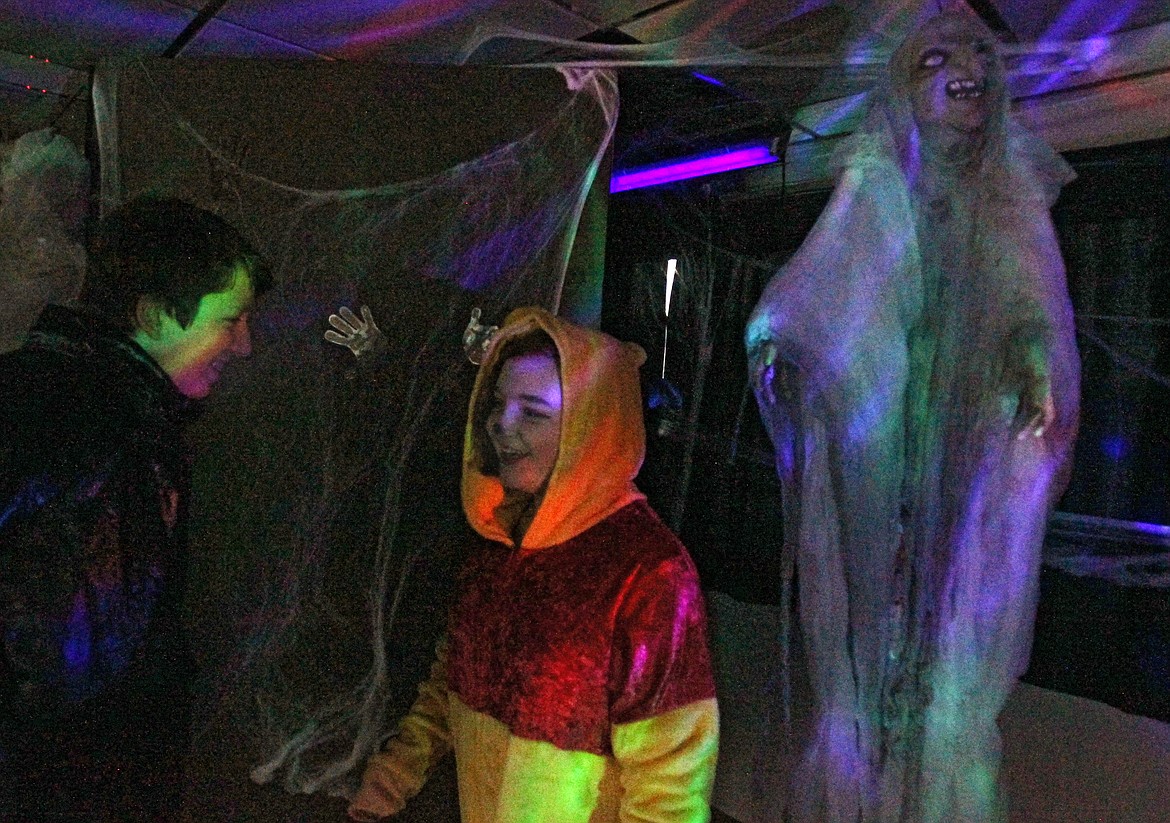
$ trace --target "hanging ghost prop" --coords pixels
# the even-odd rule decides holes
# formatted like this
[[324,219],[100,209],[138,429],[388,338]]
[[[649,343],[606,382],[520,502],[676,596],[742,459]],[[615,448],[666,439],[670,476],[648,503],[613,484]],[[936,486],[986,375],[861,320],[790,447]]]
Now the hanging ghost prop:
[[0,144],[0,353],[17,347],[47,302],[66,302],[78,294],[86,268],[82,235],[89,188],[89,165],[69,140],[46,129],[26,134],[9,143]]
[[1005,816],[996,783],[1001,747],[995,719],[1029,659],[1042,542],[1048,513],[1064,485],[1077,419],[1079,368],[1064,270],[1048,209],[1072,171],[1048,146],[1024,133],[1010,118],[1003,66],[989,30],[965,15],[947,12],[928,21],[898,48],[866,120],[842,153],[833,197],[802,246],[768,284],[749,321],[745,337],[761,412],[774,444],[784,492],[786,547],[798,583],[799,611],[816,705],[814,727],[788,799],[790,819],[820,823],[1001,821]]

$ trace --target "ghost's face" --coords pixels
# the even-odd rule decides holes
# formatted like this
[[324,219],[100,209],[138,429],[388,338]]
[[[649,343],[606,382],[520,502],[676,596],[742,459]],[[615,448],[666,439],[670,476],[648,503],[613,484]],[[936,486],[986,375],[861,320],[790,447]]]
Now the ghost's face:
[[986,29],[960,16],[944,15],[929,21],[906,45],[902,66],[909,76],[905,78],[915,121],[924,130],[944,130],[966,135],[978,133],[986,126],[1002,92],[1002,75],[992,36]]

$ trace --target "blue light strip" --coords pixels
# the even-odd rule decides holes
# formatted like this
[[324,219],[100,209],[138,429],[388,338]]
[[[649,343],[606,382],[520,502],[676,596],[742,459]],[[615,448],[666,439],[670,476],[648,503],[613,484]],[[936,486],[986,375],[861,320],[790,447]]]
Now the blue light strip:
[[692,76],[704,82],[720,87],[725,87],[725,83],[713,77],[697,72],[691,72]]
[[777,158],[772,154],[769,142],[723,149],[693,157],[645,167],[615,174],[611,179],[610,192],[614,193],[647,187],[775,162]]

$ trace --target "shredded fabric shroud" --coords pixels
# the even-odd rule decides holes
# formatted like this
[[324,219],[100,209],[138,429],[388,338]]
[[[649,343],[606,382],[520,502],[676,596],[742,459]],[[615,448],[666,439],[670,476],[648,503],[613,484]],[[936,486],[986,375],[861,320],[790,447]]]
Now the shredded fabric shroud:
[[[996,821],[1006,814],[996,785],[1001,746],[995,718],[1028,662],[1044,528],[1050,508],[1063,486],[1077,421],[1079,369],[1063,265],[1048,210],[1071,171],[1050,148],[1024,134],[1009,118],[1001,62],[991,59],[985,85],[994,102],[977,151],[956,165],[917,121],[912,108],[916,67],[936,42],[991,42],[982,26],[950,14],[931,20],[897,51],[867,119],[843,151],[835,194],[801,248],[768,284],[748,326],[747,346],[757,362],[769,344],[776,355],[775,405],[759,390],[761,412],[774,444],[785,496],[787,541],[799,587],[799,611],[816,703],[815,731],[791,787],[790,814],[794,821]],[[1041,436],[1025,431],[1026,416],[1048,400],[1056,414]]]

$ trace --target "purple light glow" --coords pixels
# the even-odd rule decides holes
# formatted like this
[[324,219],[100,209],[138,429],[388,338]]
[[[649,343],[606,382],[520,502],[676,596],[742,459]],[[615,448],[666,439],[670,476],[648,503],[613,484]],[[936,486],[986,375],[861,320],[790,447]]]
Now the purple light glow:
[[1130,449],[1128,440],[1120,435],[1106,436],[1102,441],[1102,451],[1114,461],[1119,461],[1128,455]]
[[[1094,0],[1076,0],[1065,9],[1042,36],[1041,42],[1060,42],[1076,38],[1075,30],[1084,26],[1087,17],[1103,8]],[[1107,14],[1105,21],[1095,21],[1101,37],[1105,37],[1124,28],[1128,20],[1133,17],[1139,4],[1136,0],[1127,0],[1113,4],[1112,15]],[[1036,86],[1030,94],[1043,94],[1060,87],[1073,71],[1059,71],[1053,73]],[[1095,59],[1100,53],[1091,55],[1089,59]]]
[[1126,521],[1126,527],[1141,534],[1152,536],[1165,539],[1170,539],[1170,525],[1155,523],[1151,523],[1136,521]]
[[85,673],[91,660],[92,637],[89,609],[84,591],[80,591],[75,594],[72,610],[68,621],[64,649],[66,664],[70,673],[79,677]]
[[1156,543],[1170,546],[1170,524],[1124,520],[1106,517],[1058,511],[1053,516],[1053,528],[1060,534],[1073,535],[1103,536],[1112,540],[1124,539],[1137,535],[1153,538]]
[[748,146],[724,149],[682,160],[659,164],[616,174],[611,181],[610,192],[615,193],[703,176],[775,162],[777,158],[772,154],[769,144],[753,144]]

